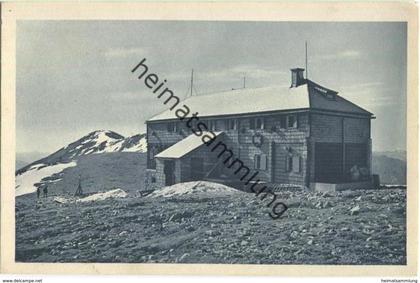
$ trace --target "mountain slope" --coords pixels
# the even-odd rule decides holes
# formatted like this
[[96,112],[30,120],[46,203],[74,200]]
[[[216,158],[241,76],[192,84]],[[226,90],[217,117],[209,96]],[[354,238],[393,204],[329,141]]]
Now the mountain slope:
[[407,152],[404,150],[395,150],[393,151],[375,151],[374,154],[380,156],[385,156],[391,158],[400,160],[406,162],[407,158]]
[[[70,168],[78,166],[79,160],[84,159],[88,160],[94,156],[106,153],[129,153],[138,154],[147,151],[147,146],[145,134],[140,134],[126,138],[112,131],[107,131],[101,130],[92,132],[76,141],[47,156],[28,165],[16,171],[16,196],[22,195],[35,192],[37,188],[46,185],[50,188],[62,179],[64,175],[64,171],[69,172]],[[93,170],[96,165],[101,169],[101,164],[89,163]],[[80,176],[83,172],[76,170]],[[89,171],[89,167],[83,169]],[[127,154],[122,156],[128,158]],[[127,170],[131,169],[123,167]]]
[[22,168],[27,165],[31,163],[35,160],[38,160],[49,154],[48,152],[39,152],[33,151],[35,152],[18,152],[16,153],[15,168],[18,169]]
[[145,152],[147,149],[145,134],[140,134],[126,138],[112,131],[99,130],[90,133],[76,141],[60,149],[54,153],[46,157],[36,161],[16,171],[16,175],[19,175],[26,171],[34,165],[40,164],[49,165],[53,165],[59,163],[67,163],[83,155],[95,154],[109,152]]
[[84,193],[88,194],[93,193],[108,191],[114,188],[120,188],[129,193],[134,193],[143,190],[145,169],[146,165],[146,154],[135,152],[110,152],[112,153],[85,155],[78,158],[76,166],[66,168],[56,176],[59,180],[48,183],[48,191],[56,195],[74,195],[80,181]]
[[68,167],[72,167],[76,166],[76,162],[70,162],[68,163],[51,165],[49,166],[44,166],[43,164],[33,165],[26,171],[22,174],[16,176],[15,183],[16,192],[15,195],[18,196],[26,194],[35,192],[38,186],[44,183],[53,183],[61,179],[56,175],[61,172]]
[[372,170],[374,174],[379,174],[381,184],[385,184],[406,185],[406,161],[380,154],[373,153],[372,162]]

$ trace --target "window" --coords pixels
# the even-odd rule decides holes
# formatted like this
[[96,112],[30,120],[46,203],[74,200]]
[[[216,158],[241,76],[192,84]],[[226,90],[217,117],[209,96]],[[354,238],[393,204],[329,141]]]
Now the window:
[[287,118],[287,124],[288,128],[295,128],[299,127],[297,125],[297,115],[288,115]]
[[262,129],[266,128],[264,126],[264,120],[265,119],[257,117],[259,118],[250,118],[250,129]]
[[279,120],[280,122],[280,128],[285,129],[287,125],[287,117],[285,116],[280,116]]
[[255,119],[254,118],[250,118],[249,123],[250,121],[250,129],[255,129]]
[[208,120],[207,126],[209,130],[213,131],[217,130],[216,124],[216,120],[210,120],[209,122]]
[[256,118],[256,126],[255,124],[256,129],[264,129],[264,119],[262,118]]
[[301,166],[302,160],[301,162],[301,157],[296,155],[292,156],[293,155],[289,155],[287,158],[287,165],[286,163],[287,172],[300,173],[302,170]]
[[228,129],[231,130],[236,130],[237,128],[237,120],[235,119],[230,119],[229,121],[229,125]]
[[229,119],[225,120],[225,129],[228,130],[236,130],[237,128],[237,120],[235,119]]
[[295,173],[300,173],[301,171],[301,158],[298,156],[293,156],[292,159],[292,171]]
[[266,154],[255,154],[254,157],[254,169],[265,170],[267,169],[267,158]]

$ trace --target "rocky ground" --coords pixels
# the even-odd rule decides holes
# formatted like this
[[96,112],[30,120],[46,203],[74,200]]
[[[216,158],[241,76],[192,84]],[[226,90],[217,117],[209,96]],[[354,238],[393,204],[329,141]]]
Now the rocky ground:
[[233,194],[209,193],[161,197],[128,195],[130,197],[89,202],[72,202],[61,204],[54,201],[52,197],[38,201],[31,195],[16,198],[16,262],[104,262],[215,263],[310,264],[406,264],[406,193],[404,189],[384,189],[375,191],[370,190],[346,191],[336,194],[325,194],[296,191],[286,191],[279,193],[279,198],[290,207],[281,218],[274,220],[268,215],[270,210],[253,194],[238,192]]

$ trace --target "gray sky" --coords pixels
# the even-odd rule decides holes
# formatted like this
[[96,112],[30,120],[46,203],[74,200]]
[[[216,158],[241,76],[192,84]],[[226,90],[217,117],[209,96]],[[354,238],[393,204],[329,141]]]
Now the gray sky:
[[17,79],[16,104],[17,152],[52,152],[94,130],[101,129],[112,130],[126,136],[146,131],[143,121],[166,108],[144,84],[133,76],[130,71],[144,57],[151,71],[168,80],[167,85],[180,97],[184,97],[188,89],[191,69],[195,69],[195,88],[199,94],[229,89],[242,86],[242,76],[246,73],[247,87],[256,87],[276,85],[290,85],[289,68],[305,66],[304,41],[309,41],[309,78],[329,88],[336,90],[344,97],[374,113],[377,119],[372,122],[373,151],[405,149],[406,129],[406,23],[321,23],[261,22],[101,21],[19,21],[17,27]]

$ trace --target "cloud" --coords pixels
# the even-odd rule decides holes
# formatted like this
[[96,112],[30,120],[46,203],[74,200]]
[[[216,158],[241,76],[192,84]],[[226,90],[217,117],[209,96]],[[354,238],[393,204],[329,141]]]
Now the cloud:
[[325,60],[348,59],[346,60],[356,59],[362,57],[362,55],[359,51],[355,50],[345,50],[337,53],[331,54],[326,54],[318,56],[319,59]]
[[131,101],[136,101],[140,100],[140,96],[139,93],[131,92],[112,92],[114,93],[109,93],[108,96],[111,100],[116,101],[120,101],[118,102],[124,101],[128,101],[133,102]]
[[134,91],[120,92],[111,92],[106,94],[106,95],[110,100],[112,102],[116,102],[121,104],[128,103],[126,104],[139,103],[151,103],[155,101],[156,97],[148,92],[147,93],[147,89],[143,89],[145,90]]
[[379,81],[377,82],[368,82],[350,85],[342,88],[340,92],[343,96],[360,105],[370,108],[375,108],[393,105],[399,105],[403,103],[402,96],[397,95],[398,91],[388,87],[387,88],[385,83]]
[[378,90],[384,88],[385,86],[384,82],[378,81],[374,82],[366,82],[348,85],[346,86],[344,86],[341,88],[349,91],[366,91],[374,89],[374,90]]
[[104,56],[110,58],[121,58],[128,57],[133,55],[142,56],[146,57],[147,53],[147,51],[143,48],[139,48],[135,47],[137,48],[113,48],[109,49],[104,52]]

